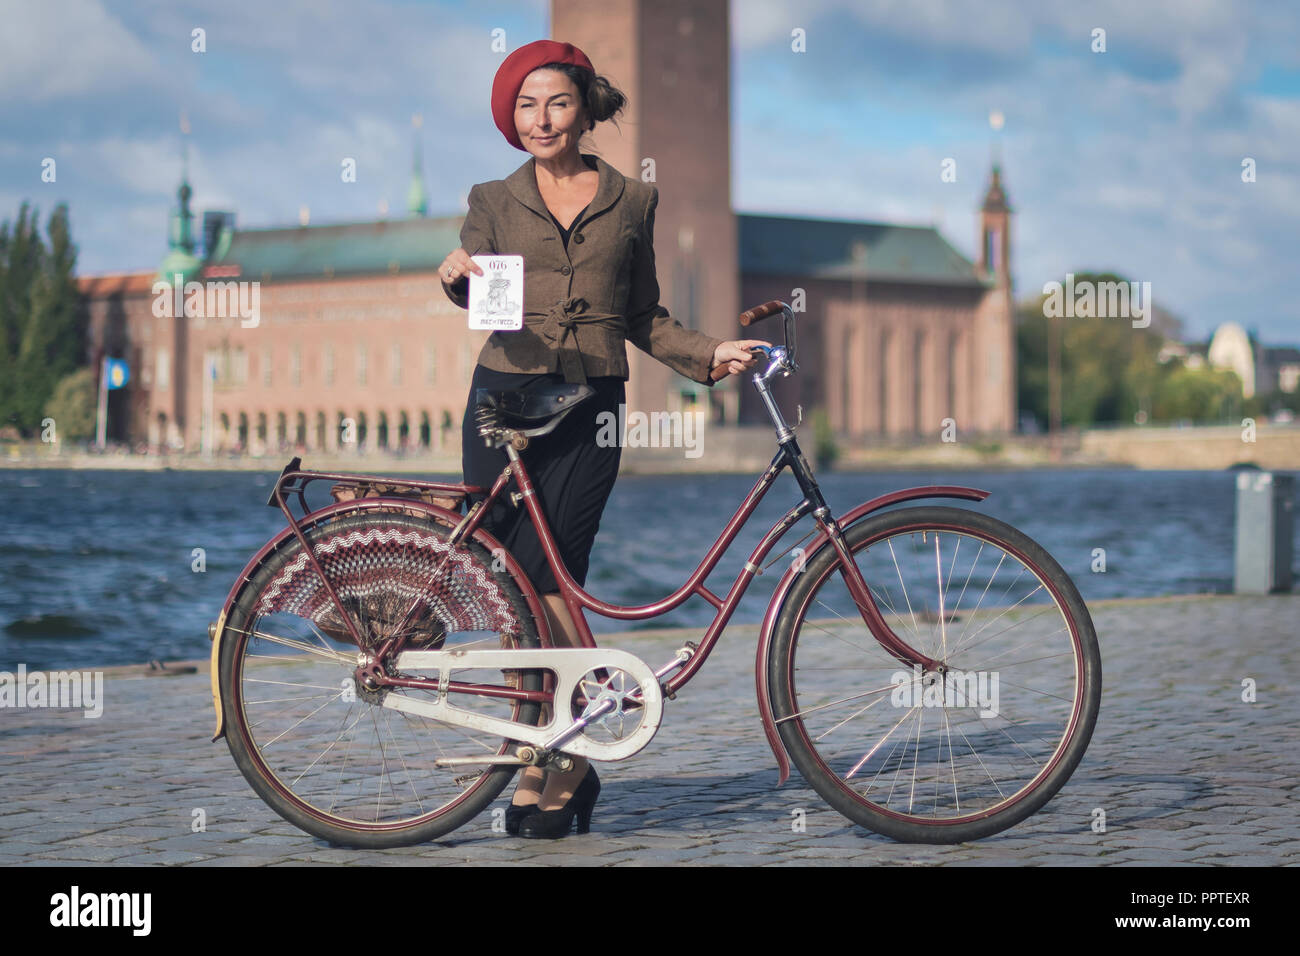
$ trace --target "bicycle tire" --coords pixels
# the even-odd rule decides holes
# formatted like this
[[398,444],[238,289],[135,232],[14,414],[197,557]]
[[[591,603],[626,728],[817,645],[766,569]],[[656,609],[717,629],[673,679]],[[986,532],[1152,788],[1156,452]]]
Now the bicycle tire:
[[[228,725],[226,737],[237,766],[257,794],[282,817],[304,831],[336,845],[376,849],[424,843],[459,828],[481,812],[502,792],[519,768],[507,765],[466,772],[434,770],[425,735],[443,752],[439,735],[459,741],[473,731],[372,705],[383,698],[352,683],[354,700],[339,726],[346,725],[354,706],[360,709],[347,732],[352,733],[369,710],[380,753],[375,820],[335,809],[348,770],[356,735],[349,737],[330,805],[325,807],[323,794],[306,793],[338,765],[337,736],[292,782],[288,778],[317,746],[305,742],[306,754],[292,759],[272,750],[290,733],[290,741],[310,738],[299,726],[329,705],[336,716],[346,699],[352,664],[323,658],[327,650],[356,654],[355,645],[294,535],[268,554],[234,600],[219,663],[219,682]],[[500,648],[538,647],[537,625],[514,578],[476,541],[451,550],[446,542],[451,529],[444,524],[399,512],[371,511],[335,516],[303,532],[368,642],[381,638],[385,625],[390,631],[410,598],[422,602],[416,616],[427,647],[442,647],[459,634],[484,634],[477,643],[489,642],[498,626]],[[487,701],[498,715],[536,725],[542,707],[538,702]],[[404,784],[409,784],[417,808],[411,815],[382,819],[385,774],[393,801],[406,800]],[[259,684],[326,691],[302,698],[261,699]],[[258,642],[284,655],[285,640],[312,645],[296,657],[252,654]],[[541,690],[543,671],[512,671],[522,689]],[[435,587],[421,591],[422,576],[439,558],[447,561]],[[309,683],[269,680],[277,666],[291,672],[310,671]],[[289,714],[261,731],[257,724],[276,718],[262,707],[287,701]],[[447,797],[435,807],[423,805],[417,783]],[[326,702],[273,738],[271,733],[323,697]],[[381,718],[401,762],[388,768]],[[422,749],[408,760],[398,742],[398,733]],[[503,754],[514,741],[491,738]],[[369,782],[364,774],[356,781],[359,794]],[[294,628],[313,631],[298,640]],[[270,667],[266,677],[246,677]],[[327,697],[338,686],[342,700]]]
[[[767,672],[777,728],[791,758],[811,787],[837,811],[860,825],[901,842],[951,844],[984,838],[1017,824],[1041,808],[1069,779],[1087,748],[1098,715],[1101,689],[1100,656],[1090,615],[1072,580],[1043,548],[1007,524],[969,509],[924,506],[879,513],[848,527],[845,540],[879,605],[896,619],[891,626],[906,642],[953,668],[951,674],[923,675],[905,670],[883,677],[886,667],[902,668],[873,638],[846,594],[837,553],[828,545],[806,564],[779,612]],[[1008,555],[1022,565],[1004,597],[1009,597],[1026,570],[1039,585],[1001,614],[1011,614],[1011,626],[980,637],[998,618],[990,618],[968,639],[999,569]],[[964,666],[987,654],[999,667],[984,672],[996,706],[975,712],[981,721],[971,731],[976,740],[989,743],[986,763],[957,719],[981,704],[949,690],[964,680],[967,692],[978,687],[981,671]],[[932,536],[935,568],[935,609],[912,600],[894,541],[911,545],[918,580],[928,575],[915,551],[918,535],[928,564]],[[986,548],[991,546],[1003,552],[977,605],[963,617],[958,610]],[[1000,709],[1000,672],[1021,665],[1011,683],[1016,708],[1038,706],[1043,714],[1032,722],[1010,721]],[[1055,608],[1065,625],[1042,639],[1021,633],[977,654],[977,650],[1023,622],[1026,626]],[[946,606],[962,544],[966,540],[981,542],[955,605]],[[925,762],[921,758],[926,711],[939,709],[948,736],[945,759],[943,730],[925,744]],[[874,575],[867,568],[886,567],[887,550],[907,606],[890,591],[886,572]],[[1070,689],[1068,699],[1024,682],[1026,675],[1034,682],[1053,680]],[[880,756],[887,743],[914,714],[916,738],[898,736],[888,754]],[[809,614],[820,605],[831,608],[842,621],[821,625]],[[1024,620],[1041,601],[1016,609],[1042,588],[1051,604]],[[875,699],[824,731],[822,725],[871,696]],[[934,808],[926,814],[917,806],[918,775],[922,798],[934,790]],[[973,777],[963,809],[958,767]],[[943,544],[952,548],[947,585],[943,578]],[[901,706],[909,709],[885,732],[865,728],[890,723]],[[887,692],[896,710],[864,714],[884,702]],[[880,779],[898,754],[887,794]],[[948,643],[948,624],[962,624],[961,636]],[[911,780],[900,777],[913,746]],[[956,749],[963,740],[978,764]],[[849,615],[841,614],[825,597],[843,607],[849,601]],[[1024,642],[995,655],[997,649],[1018,639]],[[1012,653],[1029,656],[1026,661],[1005,660]],[[993,721],[1007,719],[1015,734]],[[989,574],[985,564],[976,583]]]

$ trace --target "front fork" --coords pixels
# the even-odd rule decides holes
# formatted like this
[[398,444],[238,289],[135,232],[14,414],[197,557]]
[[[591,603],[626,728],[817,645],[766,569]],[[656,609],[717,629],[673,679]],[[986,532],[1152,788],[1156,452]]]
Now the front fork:
[[924,671],[942,670],[942,664],[910,646],[896,634],[884,619],[846,543],[842,530],[823,499],[815,479],[792,433],[780,442],[792,471],[806,499],[814,505],[813,515],[819,527],[826,533],[840,560],[840,572],[866,626],[877,642],[892,656],[910,669],[918,665]]
[[868,629],[879,644],[892,656],[899,661],[908,669],[918,666],[925,672],[946,670],[941,662],[926,655],[911,647],[896,634],[884,619],[846,543],[837,521],[831,516],[828,521],[819,521],[840,558],[840,572]]

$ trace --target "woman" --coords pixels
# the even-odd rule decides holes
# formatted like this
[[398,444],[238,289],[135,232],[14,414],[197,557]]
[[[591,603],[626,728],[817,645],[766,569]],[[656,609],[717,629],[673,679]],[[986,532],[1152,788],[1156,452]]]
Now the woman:
[[[587,56],[570,44],[541,39],[508,55],[493,80],[492,108],[496,124],[511,145],[532,157],[508,178],[473,186],[459,247],[439,266],[445,292],[456,304],[467,308],[468,274],[484,275],[471,256],[479,254],[523,255],[525,328],[494,332],[485,343],[473,375],[463,426],[463,467],[466,483],[489,487],[507,464],[504,452],[486,447],[474,426],[473,400],[477,388],[521,389],[547,382],[585,382],[597,391],[544,439],[531,444],[522,454],[569,572],[585,586],[590,552],[602,512],[617,475],[621,448],[597,445],[597,420],[602,411],[616,414],[625,397],[627,340],[687,377],[706,385],[754,364],[748,348],[759,341],[725,341],[685,328],[661,308],[652,247],[657,188],[624,176],[597,156],[579,152],[580,137],[624,108],[627,97],[596,74]],[[585,833],[600,784],[587,759],[577,757],[569,773],[527,768],[521,776],[507,818],[507,830],[534,839],[566,836],[574,819]],[[484,524],[519,561],[541,594],[555,646],[579,646],[579,640],[532,524],[522,509],[500,502]]]

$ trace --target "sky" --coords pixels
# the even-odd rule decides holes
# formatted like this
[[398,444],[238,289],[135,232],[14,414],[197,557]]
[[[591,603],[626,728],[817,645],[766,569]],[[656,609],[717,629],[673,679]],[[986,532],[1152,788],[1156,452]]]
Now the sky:
[[[978,210],[995,148],[1012,208],[1013,280],[1018,299],[1071,272],[1112,271],[1150,286],[1156,305],[1183,319],[1186,340],[1203,340],[1223,321],[1236,321],[1270,344],[1300,344],[1300,298],[1293,292],[1300,242],[1300,4],[1283,0],[731,0],[732,203],[737,212],[933,224],[968,258],[975,258]],[[547,0],[463,3],[410,0],[227,0],[219,4],[168,0],[0,0],[0,220],[13,220],[25,199],[47,214],[59,201],[68,203],[81,274],[154,269],[166,251],[167,221],[180,176],[180,115],[188,117],[193,208],[234,210],[243,228],[296,224],[305,205],[314,224],[366,220],[404,215],[417,113],[430,215],[461,215],[470,184],[507,176],[527,156],[508,146],[490,119],[490,88],[502,52],[550,35]],[[356,159],[356,182],[341,182],[342,157]],[[194,29],[204,30],[205,50],[192,50]],[[954,160],[955,181],[943,181],[944,160]],[[990,128],[993,111],[1005,118],[1000,132]],[[1243,181],[1243,162],[1253,166],[1254,182]],[[54,182],[42,179],[53,158]]]

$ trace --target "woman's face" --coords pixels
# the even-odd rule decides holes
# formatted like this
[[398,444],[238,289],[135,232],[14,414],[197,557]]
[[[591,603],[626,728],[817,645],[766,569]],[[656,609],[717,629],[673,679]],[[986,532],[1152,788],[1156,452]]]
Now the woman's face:
[[536,157],[546,159],[558,157],[570,149],[576,150],[579,139],[585,130],[586,120],[576,86],[563,71],[540,68],[526,76],[517,98],[515,112],[516,131],[524,147]]

